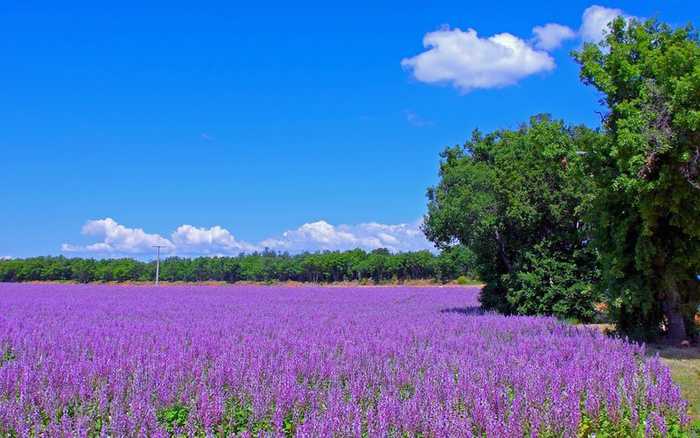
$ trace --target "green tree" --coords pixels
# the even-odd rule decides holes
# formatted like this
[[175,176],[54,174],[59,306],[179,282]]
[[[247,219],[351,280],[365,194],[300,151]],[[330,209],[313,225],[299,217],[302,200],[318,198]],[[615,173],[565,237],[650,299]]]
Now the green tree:
[[83,283],[87,283],[95,280],[95,273],[96,265],[94,260],[90,259],[76,259],[72,261],[72,279],[78,282]]
[[238,259],[230,258],[222,258],[222,280],[229,283],[233,283],[241,279],[241,265]]
[[607,294],[620,328],[631,335],[646,336],[659,332],[662,326],[672,340],[684,338],[692,326],[691,321],[700,300],[700,285],[695,276],[700,272],[700,49],[696,32],[690,27],[672,30],[669,26],[650,20],[643,23],[619,18],[611,23],[606,39],[600,45],[588,44],[575,56],[581,67],[582,80],[598,89],[604,96],[603,103],[609,108],[603,122],[607,139],[589,152],[587,159],[594,182],[594,194],[590,216],[595,226],[595,242],[601,256],[602,278],[601,286]]
[[472,251],[463,245],[455,245],[443,251],[437,258],[437,276],[439,280],[444,281],[457,278],[461,276],[465,276],[473,278],[477,276],[475,269],[475,257]]
[[17,273],[23,261],[19,260],[12,260],[14,259],[6,260],[0,259],[0,281],[4,282],[8,282],[21,281],[18,277]]
[[369,275],[375,283],[381,282],[391,277],[391,268],[389,260],[391,256],[390,252],[384,248],[378,248],[370,252],[367,257],[367,271]]
[[348,269],[348,273],[349,279],[354,280],[359,280],[363,277],[364,271],[364,266],[363,261],[366,259],[367,255],[365,251],[361,249],[354,249],[356,250],[347,251],[346,253],[349,265]]
[[448,249],[458,242],[466,247],[474,258],[468,262],[486,284],[480,297],[485,307],[508,313],[533,314],[553,314],[564,317],[575,317],[585,320],[593,317],[595,296],[590,286],[596,275],[594,253],[587,243],[588,237],[580,206],[588,191],[588,180],[582,172],[580,151],[590,143],[599,141],[599,134],[584,127],[569,127],[546,116],[536,116],[517,130],[502,130],[486,135],[476,131],[464,147],[447,148],[442,154],[439,185],[428,190],[429,205],[424,225],[425,235],[440,248]]

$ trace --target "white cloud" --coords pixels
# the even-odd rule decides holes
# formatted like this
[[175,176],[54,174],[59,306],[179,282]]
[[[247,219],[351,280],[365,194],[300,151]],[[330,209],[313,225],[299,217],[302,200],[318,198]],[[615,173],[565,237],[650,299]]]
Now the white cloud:
[[552,70],[555,66],[554,60],[547,52],[535,49],[521,39],[509,33],[502,33],[486,38],[479,37],[474,29],[466,30],[446,28],[428,33],[424,36],[423,45],[428,50],[413,57],[403,59],[400,64],[412,73],[417,80],[428,83],[450,83],[463,92],[478,89],[502,87],[514,84],[525,77],[537,73]]
[[138,228],[128,228],[109,218],[88,221],[83,228],[83,234],[102,237],[102,241],[86,245],[76,245],[64,242],[60,250],[65,253],[90,254],[105,256],[136,255],[149,255],[154,253],[153,245],[164,245],[163,253],[189,256],[204,255],[236,255],[242,252],[260,251],[264,248],[295,253],[304,251],[361,249],[370,250],[380,248],[386,248],[392,251],[434,250],[433,246],[424,236],[420,228],[420,222],[390,225],[372,222],[353,225],[342,224],[336,226],[322,220],[306,223],[295,229],[286,231],[279,236],[266,239],[256,244],[236,239],[229,230],[217,225],[209,228],[200,228],[190,225],[181,225],[171,235],[170,241],[157,234],[149,234]]
[[419,128],[432,126],[433,122],[422,117],[414,111],[410,110],[406,110],[404,113],[407,122],[411,125],[415,127],[419,127]]
[[[515,84],[525,77],[538,73],[550,71],[555,68],[555,62],[548,52],[559,48],[565,40],[576,38],[584,42],[600,43],[608,30],[608,24],[615,18],[622,15],[626,20],[639,18],[626,14],[619,9],[593,5],[584,10],[580,27],[578,33],[563,24],[551,23],[534,27],[532,31],[534,36],[531,40],[526,41],[509,33],[501,33],[485,38],[479,37],[476,30],[470,28],[466,31],[456,28],[445,27],[426,34],[423,39],[423,45],[427,50],[413,57],[402,59],[401,64],[403,68],[411,72],[416,80],[431,84],[450,84],[465,93],[475,89],[499,88]],[[407,113],[408,122],[412,124],[411,116]]]
[[9,260],[13,259],[13,257],[8,255],[3,255],[5,256],[0,256],[0,260]]
[[621,9],[609,8],[597,5],[593,5],[584,10],[582,17],[582,23],[578,33],[584,42],[590,42],[597,43],[603,40],[608,31],[608,24],[617,17],[621,16],[628,20],[636,17],[625,14]]
[[172,240],[179,252],[187,254],[229,254],[257,250],[256,246],[236,240],[228,230],[217,225],[210,228],[199,228],[189,225],[180,225],[171,236]]
[[330,224],[325,221],[321,220],[316,222],[306,223],[294,230],[285,231],[280,238],[265,239],[260,245],[274,249],[292,251],[301,251],[309,249],[329,249],[353,248],[361,246],[371,246],[375,243],[368,240],[361,242],[359,238],[352,233]]
[[111,218],[106,218],[97,220],[90,220],[82,227],[82,234],[89,236],[95,236],[102,237],[103,241],[85,246],[75,245],[66,243],[62,245],[61,250],[65,252],[97,253],[102,254],[129,254],[152,253],[154,245],[159,245],[165,247],[161,250],[167,253],[173,251],[175,247],[172,242],[157,234],[149,234],[138,228],[128,228],[118,223]]
[[574,38],[576,34],[572,29],[566,26],[555,23],[549,23],[542,26],[535,26],[533,29],[533,34],[535,35],[534,44],[536,48],[549,51],[560,47],[565,40]]
[[420,223],[390,225],[375,223],[363,223],[355,225],[349,225],[343,224],[336,226],[322,220],[317,222],[307,223],[294,230],[285,231],[281,237],[265,240],[259,244],[271,249],[295,252],[307,250],[347,250],[357,248],[368,250],[380,248],[386,248],[392,251],[410,251],[428,249],[434,249],[433,245],[428,241],[420,230]]

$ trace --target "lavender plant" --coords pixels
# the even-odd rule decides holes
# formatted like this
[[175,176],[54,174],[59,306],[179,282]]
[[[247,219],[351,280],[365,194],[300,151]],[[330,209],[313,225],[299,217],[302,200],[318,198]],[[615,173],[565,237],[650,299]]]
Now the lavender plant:
[[476,288],[398,288],[152,287],[1,284],[0,299],[0,436],[415,436],[562,437],[585,436],[683,436],[688,427],[687,407],[665,366],[656,358],[645,358],[643,346],[604,336],[596,331],[568,326],[552,318],[504,317],[479,311]]

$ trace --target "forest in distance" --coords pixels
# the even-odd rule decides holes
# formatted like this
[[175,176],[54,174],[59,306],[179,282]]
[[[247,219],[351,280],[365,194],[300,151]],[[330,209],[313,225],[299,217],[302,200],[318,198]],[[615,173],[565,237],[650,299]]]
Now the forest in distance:
[[[392,253],[385,249],[377,249],[369,252],[359,249],[344,251],[307,252],[295,255],[266,251],[229,257],[200,257],[196,258],[170,257],[161,261],[159,276],[162,281],[183,282],[221,281],[231,283],[242,281],[265,282],[290,281],[324,283],[350,281],[378,283],[395,281],[418,280],[431,280],[443,282],[459,279],[462,284],[473,277],[473,255],[465,246],[457,246],[436,254],[425,250],[421,251]],[[153,281],[155,277],[156,261],[145,262],[129,258],[103,259],[50,257],[0,260],[0,282],[47,281],[106,282]]]

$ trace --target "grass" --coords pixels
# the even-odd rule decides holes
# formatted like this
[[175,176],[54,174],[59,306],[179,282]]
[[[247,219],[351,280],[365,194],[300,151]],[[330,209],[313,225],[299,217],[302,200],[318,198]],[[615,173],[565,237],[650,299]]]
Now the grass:
[[452,283],[455,283],[459,285],[479,285],[483,284],[483,282],[477,279],[465,276],[460,276]]

